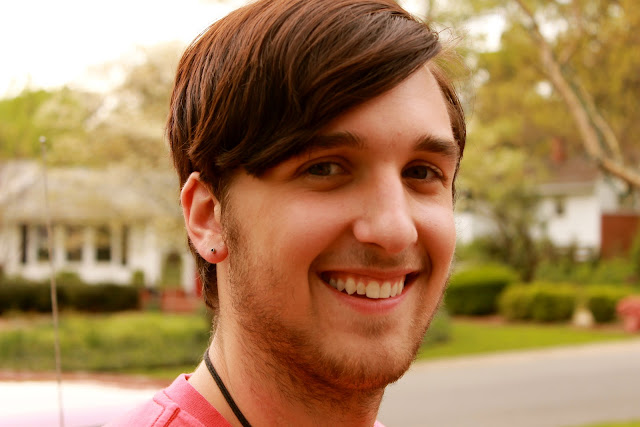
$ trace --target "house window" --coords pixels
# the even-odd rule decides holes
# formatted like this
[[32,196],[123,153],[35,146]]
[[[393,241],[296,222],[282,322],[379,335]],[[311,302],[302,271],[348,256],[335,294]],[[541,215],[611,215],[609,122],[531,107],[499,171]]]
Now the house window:
[[96,246],[96,260],[106,262],[111,261],[111,234],[110,230],[107,226],[97,227],[95,240]]
[[36,230],[36,255],[38,261],[49,261],[48,236],[47,227],[43,225],[38,225],[35,230]]
[[123,226],[122,229],[122,235],[121,239],[122,245],[122,253],[121,257],[122,261],[122,265],[127,265],[128,261],[128,246],[129,230],[127,226]]
[[565,212],[566,208],[565,204],[566,204],[565,198],[563,197],[556,197],[554,200],[554,206],[556,215],[561,216],[563,216]]
[[66,229],[65,243],[65,247],[66,257],[68,261],[74,262],[78,262],[82,260],[82,254],[84,237],[82,228],[78,226],[67,226]]
[[22,264],[26,264],[27,262],[27,250],[28,228],[26,224],[21,224],[20,227],[20,260]]

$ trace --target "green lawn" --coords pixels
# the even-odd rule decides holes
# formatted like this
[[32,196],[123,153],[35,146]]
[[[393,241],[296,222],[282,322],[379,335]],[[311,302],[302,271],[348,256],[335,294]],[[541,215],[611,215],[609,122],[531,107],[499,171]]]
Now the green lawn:
[[419,354],[418,359],[429,359],[505,351],[551,347],[626,339],[634,337],[621,331],[603,330],[588,330],[578,329],[568,325],[500,324],[495,324],[479,321],[454,319],[452,323],[451,338],[448,342],[431,344],[424,346]]

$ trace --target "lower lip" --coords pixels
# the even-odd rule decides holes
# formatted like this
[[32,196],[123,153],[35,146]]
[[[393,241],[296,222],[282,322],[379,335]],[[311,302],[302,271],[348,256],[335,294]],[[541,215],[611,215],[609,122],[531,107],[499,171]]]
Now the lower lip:
[[340,303],[348,306],[352,309],[360,313],[367,315],[383,315],[391,312],[402,303],[412,286],[406,286],[401,294],[393,297],[378,299],[374,299],[363,297],[356,297],[349,295],[334,288],[330,285],[323,281],[326,286],[336,297]]

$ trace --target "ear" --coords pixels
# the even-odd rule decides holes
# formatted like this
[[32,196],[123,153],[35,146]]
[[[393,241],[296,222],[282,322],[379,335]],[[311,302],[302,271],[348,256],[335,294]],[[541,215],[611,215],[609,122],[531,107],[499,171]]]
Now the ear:
[[219,202],[206,185],[200,179],[199,172],[193,172],[188,178],[181,191],[181,202],[186,228],[190,241],[201,257],[211,263],[217,263],[223,261],[227,256],[227,248],[223,238],[221,222],[221,206]]

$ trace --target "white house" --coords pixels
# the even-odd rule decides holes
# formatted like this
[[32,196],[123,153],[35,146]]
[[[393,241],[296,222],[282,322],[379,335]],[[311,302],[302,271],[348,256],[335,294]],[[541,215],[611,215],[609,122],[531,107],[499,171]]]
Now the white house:
[[49,277],[51,270],[48,246],[47,209],[52,225],[52,261],[56,272],[75,272],[87,283],[109,282],[123,284],[131,283],[134,273],[142,271],[146,286],[155,286],[161,280],[167,261],[182,264],[174,267],[181,269],[180,283],[190,292],[194,286],[194,264],[186,246],[178,200],[178,184],[175,174],[134,170],[121,167],[111,167],[103,169],[71,168],[55,168],[47,170],[46,181],[48,192],[45,200],[44,169],[37,163],[28,161],[0,164],[0,264],[6,276],[19,276],[34,280],[41,280]]
[[559,164],[548,179],[538,186],[542,200],[538,207],[538,215],[543,227],[538,234],[545,234],[557,247],[565,247],[573,245],[586,252],[598,252],[602,242],[602,218],[604,214],[618,212],[622,207],[618,195],[621,191],[620,185],[618,181],[605,177],[589,160],[578,158],[566,160]]
[[[621,214],[635,216],[640,215],[640,194],[629,193],[626,199],[621,196],[626,190],[624,185],[618,180],[604,175],[591,160],[583,157],[568,157],[564,151],[561,141],[554,141],[547,177],[537,186],[541,200],[536,208],[539,226],[532,230],[535,237],[546,237],[557,247],[575,246],[578,250],[578,255],[584,257],[599,253],[604,242],[612,240],[608,228],[603,220]],[[456,213],[456,220],[459,242],[464,244],[482,236],[491,235],[495,229],[490,220],[471,212]]]

